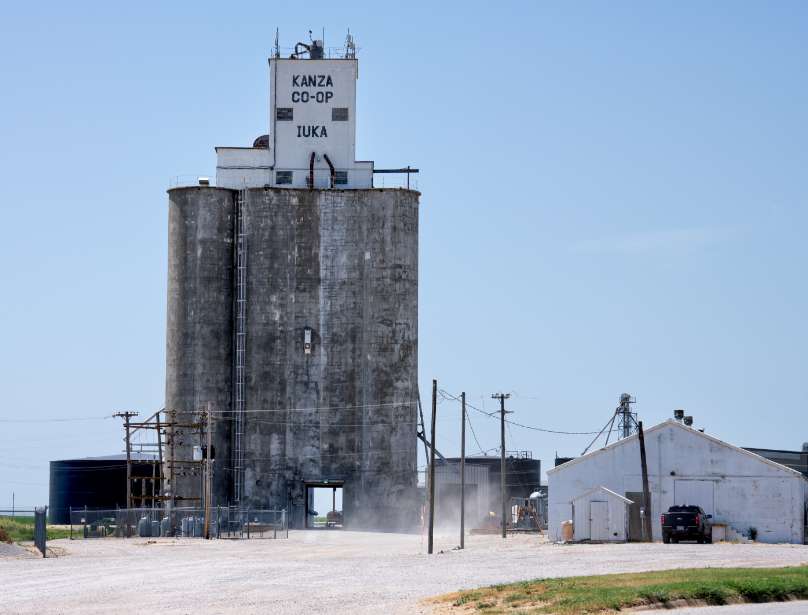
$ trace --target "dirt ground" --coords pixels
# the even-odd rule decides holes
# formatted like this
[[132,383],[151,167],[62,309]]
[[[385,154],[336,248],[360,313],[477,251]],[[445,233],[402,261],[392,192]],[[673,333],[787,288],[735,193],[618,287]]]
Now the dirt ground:
[[689,567],[776,566],[808,564],[808,546],[748,544],[677,544],[554,545],[530,535],[509,536],[505,541],[496,536],[468,536],[465,551],[456,551],[457,536],[438,536],[435,556],[426,555],[426,540],[417,535],[312,530],[290,532],[289,539],[240,541],[187,539],[136,539],[58,540],[48,542],[61,557],[22,559],[0,557],[0,578],[3,586],[0,613],[190,613],[197,615],[228,613],[282,613],[310,615],[316,613],[430,613],[424,598],[461,589],[525,579]]

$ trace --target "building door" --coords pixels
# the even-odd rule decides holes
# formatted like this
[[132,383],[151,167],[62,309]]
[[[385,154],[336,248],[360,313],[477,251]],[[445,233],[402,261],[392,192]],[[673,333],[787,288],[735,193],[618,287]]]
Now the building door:
[[609,540],[609,523],[608,502],[598,501],[592,501],[590,504],[590,540],[596,541],[604,541]]
[[714,491],[715,481],[705,480],[677,479],[674,483],[674,505],[688,505],[701,507],[705,513],[715,515],[714,496]]
[[642,518],[640,512],[643,501],[643,492],[625,492],[625,497],[633,502],[629,508],[629,531],[628,540],[641,542],[643,537]]

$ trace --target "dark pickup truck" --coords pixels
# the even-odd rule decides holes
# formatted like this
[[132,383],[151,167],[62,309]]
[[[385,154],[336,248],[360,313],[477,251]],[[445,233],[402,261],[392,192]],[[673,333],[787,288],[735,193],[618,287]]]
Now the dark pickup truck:
[[710,520],[713,516],[706,513],[699,506],[683,506],[671,506],[667,513],[661,515],[662,534],[664,543],[678,542],[682,540],[694,540],[701,544],[712,542],[712,524]]

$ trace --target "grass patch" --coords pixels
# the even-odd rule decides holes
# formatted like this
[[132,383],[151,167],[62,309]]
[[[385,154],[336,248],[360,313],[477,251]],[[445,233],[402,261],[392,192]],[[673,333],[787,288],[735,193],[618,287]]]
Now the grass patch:
[[543,579],[460,592],[436,598],[439,603],[448,603],[466,612],[492,614],[513,612],[517,608],[519,613],[554,613],[563,614],[617,611],[625,608],[667,603],[677,600],[703,601],[714,606],[736,601],[757,602],[769,602],[793,599],[808,599],[808,566],[783,568],[720,568],[688,569],[625,574],[617,574],[557,579]]
[[[0,516],[0,534],[5,534],[7,540],[14,542],[33,541],[34,535],[34,517],[12,516]],[[61,538],[67,538],[70,534],[69,529],[55,528],[47,528],[47,538],[50,540]]]

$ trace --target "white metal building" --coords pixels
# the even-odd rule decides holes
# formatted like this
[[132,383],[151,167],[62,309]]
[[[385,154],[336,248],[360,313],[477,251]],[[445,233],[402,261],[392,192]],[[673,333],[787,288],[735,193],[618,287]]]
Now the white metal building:
[[[660,515],[673,505],[697,505],[713,516],[715,522],[723,522],[740,534],[747,535],[751,527],[757,529],[757,540],[764,542],[785,542],[803,544],[806,534],[806,507],[808,503],[808,481],[801,473],[672,420],[668,420],[644,431],[652,508],[651,515],[654,539],[661,539]],[[573,501],[582,495],[602,486],[634,502],[629,509],[628,538],[637,540],[641,535],[639,508],[642,501],[642,478],[638,438],[636,434],[603,448],[548,470],[549,510],[549,535],[552,540],[561,540],[561,521],[573,519]]]
[[583,493],[572,499],[572,519],[574,523],[574,540],[611,541],[623,542],[627,540],[628,534],[628,507],[634,502],[603,486],[598,486]]

